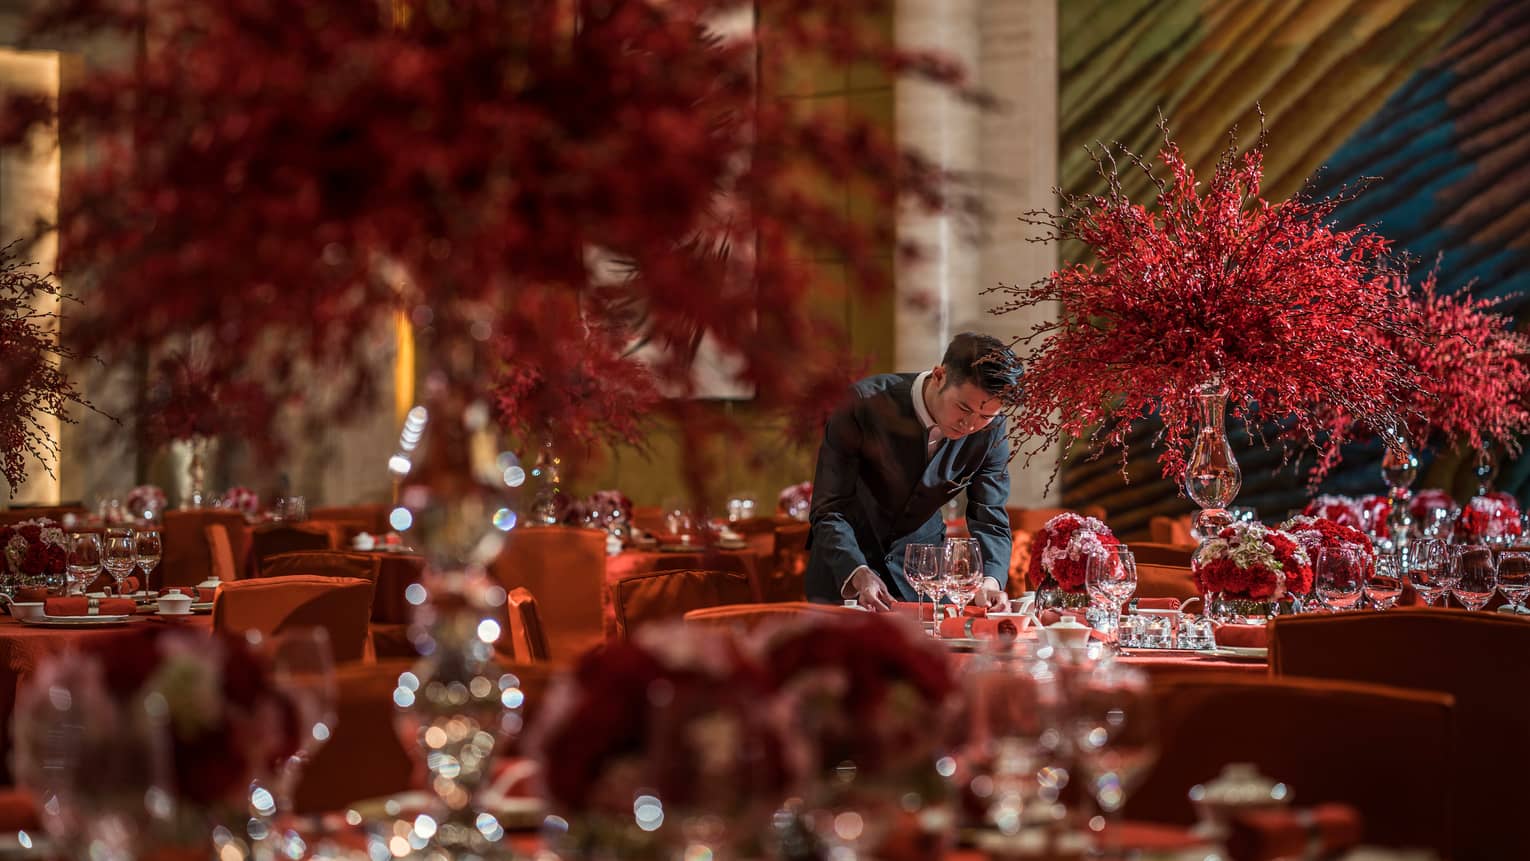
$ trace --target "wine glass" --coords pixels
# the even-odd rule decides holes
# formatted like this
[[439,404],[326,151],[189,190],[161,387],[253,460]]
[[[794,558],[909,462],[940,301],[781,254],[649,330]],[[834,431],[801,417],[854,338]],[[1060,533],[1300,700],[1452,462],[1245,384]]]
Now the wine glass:
[[160,562],[162,555],[162,543],[161,534],[158,529],[139,529],[134,534],[134,540],[137,565],[143,572],[142,587],[148,589],[150,575]]
[[1071,705],[1070,735],[1086,787],[1098,805],[1102,816],[1090,822],[1096,832],[1120,812],[1130,791],[1140,782],[1157,757],[1157,739],[1150,683],[1145,673],[1114,660],[1105,660],[1097,664],[1076,682]]
[[966,607],[975,597],[981,586],[984,575],[980,548],[976,539],[964,538],[951,538],[946,541],[942,556],[942,584],[947,594],[957,606],[957,616],[962,615]]
[[1057,756],[1064,739],[1061,729],[1063,698],[1057,668],[1030,651],[1022,649],[1013,652],[983,655],[967,675],[970,733],[965,758],[978,778],[992,781],[992,792],[987,795],[986,818],[1002,833],[1015,836],[1024,826],[1024,815],[1033,811],[1038,803],[1056,802],[1056,796],[1044,797],[1046,788],[1039,777],[1041,770],[1057,764]]
[[269,654],[274,682],[290,699],[296,711],[299,729],[299,746],[283,765],[277,780],[276,808],[290,813],[292,796],[303,768],[328,740],[336,721],[336,688],[331,647],[327,630],[322,628],[311,627],[292,629],[273,636],[269,641]]
[[1448,591],[1451,580],[1448,547],[1443,540],[1435,538],[1422,538],[1412,541],[1407,573],[1409,581],[1427,606],[1436,606],[1444,594]]
[[1524,611],[1526,598],[1530,596],[1530,551],[1520,550],[1509,550],[1499,554],[1497,569],[1498,591],[1520,612]]
[[1086,589],[1093,603],[1104,606],[1107,616],[1108,633],[1114,634],[1119,628],[1121,606],[1135,595],[1137,587],[1137,575],[1134,558],[1129,550],[1121,546],[1103,548],[1103,553],[1090,555],[1086,558],[1085,569]]
[[1373,603],[1378,611],[1392,608],[1401,594],[1404,581],[1401,556],[1396,553],[1377,553],[1374,570],[1366,580],[1365,594]]
[[1364,560],[1358,550],[1348,547],[1317,548],[1314,554],[1315,591],[1326,606],[1336,611],[1351,610],[1357,607],[1362,596],[1365,584]]
[[103,549],[102,564],[111,576],[115,584],[115,592],[119,595],[123,594],[123,586],[137,565],[137,554],[133,529],[112,529],[107,531]]
[[[936,603],[941,574],[940,569],[940,558],[941,548],[935,544],[915,544],[906,545],[903,571],[911,586],[920,598],[919,617],[923,621],[922,600],[927,595]],[[932,607],[932,620],[935,620],[935,614]]]
[[1453,579],[1450,590],[1452,595],[1469,611],[1481,610],[1497,590],[1497,571],[1492,548],[1486,545],[1477,544],[1456,546],[1452,557]]
[[101,534],[96,532],[77,532],[69,534],[66,588],[66,594],[72,595],[83,594],[88,586],[99,576],[102,569],[102,549]]

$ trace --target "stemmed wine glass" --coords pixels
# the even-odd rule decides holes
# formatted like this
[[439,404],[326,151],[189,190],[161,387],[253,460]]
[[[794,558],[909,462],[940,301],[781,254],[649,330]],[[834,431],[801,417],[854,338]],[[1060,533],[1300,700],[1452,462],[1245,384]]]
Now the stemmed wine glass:
[[946,541],[943,552],[941,581],[947,594],[957,606],[957,615],[961,616],[967,605],[975,598],[983,579],[983,567],[980,547],[976,539],[952,538]]
[[107,531],[103,554],[103,565],[111,576],[115,584],[115,592],[119,595],[123,594],[126,581],[137,565],[137,554],[133,529],[111,529]]
[[1364,592],[1378,610],[1385,610],[1393,607],[1401,594],[1404,580],[1402,569],[1402,560],[1400,554],[1391,552],[1377,553],[1374,571],[1367,578]]
[[1318,548],[1314,553],[1315,590],[1324,605],[1336,611],[1353,610],[1358,606],[1365,586],[1365,575],[1362,558],[1359,552],[1349,547]]
[[143,573],[143,577],[141,585],[146,591],[149,587],[149,579],[153,571],[161,561],[162,555],[162,540],[160,531],[156,529],[140,529],[135,532],[134,539],[138,566]]
[[329,739],[336,721],[336,688],[331,647],[327,631],[322,627],[292,629],[276,635],[269,640],[269,652],[274,682],[290,699],[295,707],[299,728],[299,744],[297,750],[283,763],[276,782],[276,804],[278,810],[292,811],[292,796],[303,768]]
[[1449,547],[1439,538],[1421,538],[1413,541],[1409,548],[1411,556],[1407,573],[1409,581],[1427,606],[1435,606],[1449,590],[1451,581],[1451,566],[1448,554]]
[[83,594],[91,583],[99,576],[102,569],[102,545],[100,532],[77,532],[69,534],[67,570],[66,594],[71,595]]
[[1479,545],[1464,545],[1454,548],[1452,560],[1453,576],[1450,592],[1467,610],[1474,611],[1481,610],[1489,601],[1497,589],[1497,574],[1492,547]]
[[910,544],[905,547],[904,574],[920,598],[919,617],[923,621],[922,600],[928,595],[936,606],[932,608],[931,620],[939,622],[933,610],[938,608],[938,598],[941,579],[941,547],[931,544]]
[[1518,550],[1509,550],[1499,554],[1497,569],[1498,591],[1513,605],[1517,612],[1524,612],[1526,599],[1530,597],[1530,551]]
[[1107,625],[1112,636],[1119,630],[1120,610],[1123,604],[1131,599],[1137,588],[1137,575],[1134,558],[1130,551],[1123,546],[1103,548],[1103,553],[1089,555],[1086,560],[1085,571],[1086,588],[1093,604],[1104,605],[1107,615]]
[[1102,815],[1090,825],[1097,831],[1120,812],[1129,793],[1145,775],[1157,756],[1157,738],[1149,679],[1143,672],[1111,659],[1099,663],[1076,682],[1071,704],[1070,735],[1087,787]]

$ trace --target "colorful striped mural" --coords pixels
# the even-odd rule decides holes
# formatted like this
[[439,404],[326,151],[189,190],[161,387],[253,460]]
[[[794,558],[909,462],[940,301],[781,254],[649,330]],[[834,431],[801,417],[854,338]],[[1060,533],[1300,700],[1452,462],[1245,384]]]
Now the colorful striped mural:
[[[1438,261],[1442,285],[1508,299],[1507,306],[1523,324],[1530,311],[1530,90],[1530,4],[1509,0],[1060,0],[1060,178],[1063,189],[1076,192],[1103,188],[1083,147],[1098,141],[1118,141],[1139,152],[1156,152],[1158,112],[1162,111],[1193,164],[1206,171],[1235,124],[1250,141],[1257,130],[1256,103],[1264,108],[1269,132],[1266,196],[1285,196],[1305,186],[1320,196],[1365,177],[1379,178],[1359,199],[1338,213],[1341,223],[1369,222],[1415,258],[1416,278]],[[1194,506],[1158,477],[1151,428],[1142,428],[1132,451],[1127,485],[1115,460],[1068,463],[1062,478],[1065,504],[1102,503],[1119,533],[1139,535],[1152,515],[1186,512]],[[1279,469],[1281,455],[1235,440],[1245,479],[1239,503],[1256,506],[1265,518],[1281,516],[1308,496],[1302,464]],[[1381,492],[1378,445],[1354,446],[1322,490],[1349,493]],[[1465,497],[1476,487],[1472,459],[1455,452],[1427,453],[1418,486],[1441,486]],[[1496,486],[1530,499],[1530,455],[1502,463]],[[1064,247],[1062,259],[1075,259],[1081,250]],[[1143,196],[1145,179],[1127,191]]]

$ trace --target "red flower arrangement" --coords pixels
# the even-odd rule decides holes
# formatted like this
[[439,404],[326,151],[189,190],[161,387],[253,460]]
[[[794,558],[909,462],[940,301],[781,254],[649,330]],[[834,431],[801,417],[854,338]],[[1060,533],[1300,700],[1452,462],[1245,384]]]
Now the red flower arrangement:
[[57,522],[47,518],[37,518],[6,526],[0,526],[0,551],[11,576],[28,585],[37,585],[50,576],[60,576],[65,573],[68,559],[67,537]]
[[1047,578],[1053,579],[1065,592],[1082,593],[1086,587],[1087,562],[1091,558],[1103,558],[1109,548],[1121,546],[1106,524],[1097,519],[1068,512],[1053,517],[1033,537],[1027,579],[1031,588],[1039,588]]
[[260,512],[260,502],[259,495],[252,489],[242,486],[235,486],[227,490],[219,502],[220,507],[240,512],[249,517],[255,517]]
[[[699,433],[733,419],[685,398],[658,400],[652,393],[690,394],[697,355],[714,346],[762,409],[806,411],[805,402],[841,392],[843,328],[813,309],[823,274],[799,264],[804,249],[841,260],[852,289],[871,295],[888,289],[886,249],[913,256],[890,224],[871,224],[804,190],[822,179],[864,187],[888,212],[905,203],[928,209],[951,202],[955,182],[928,161],[899,149],[879,120],[760,93],[804,62],[867,63],[946,86],[959,86],[960,72],[948,61],[890,48],[871,26],[891,0],[773,0],[749,33],[719,35],[711,25],[725,15],[754,8],[747,0],[662,0],[340,3],[310,16],[261,0],[166,0],[149,11],[135,0],[67,0],[48,5],[31,34],[124,41],[153,31],[157,48],[130,64],[94,67],[55,104],[33,98],[12,99],[0,137],[18,145],[35,125],[56,122],[61,136],[98,145],[101,156],[76,176],[57,222],[72,265],[89,270],[113,296],[75,327],[80,343],[107,353],[210,335],[219,346],[205,370],[214,388],[243,379],[253,366],[271,399],[302,388],[320,367],[346,394],[317,408],[344,417],[375,395],[363,369],[401,310],[419,334],[422,366],[450,374],[454,385],[492,400],[509,429],[570,439],[633,438],[647,409],[669,413],[686,437],[679,450],[700,459]],[[646,362],[632,350],[636,342],[655,348]]]
[[185,353],[173,353],[158,362],[152,380],[140,406],[139,431],[143,441],[154,447],[172,442],[220,436],[245,439],[271,450],[276,444],[275,437],[267,433],[277,407],[261,386],[249,380],[219,378],[208,361],[194,360]]
[[1430,512],[1437,509],[1446,510],[1454,513],[1458,508],[1453,497],[1447,492],[1441,489],[1433,488],[1427,488],[1414,492],[1409,502],[1409,514],[1416,522],[1426,519]]
[[1473,498],[1460,512],[1455,525],[1454,538],[1467,542],[1502,540],[1521,535],[1522,527],[1518,503],[1512,496],[1499,492]]
[[1315,566],[1318,556],[1316,552],[1345,550],[1358,554],[1363,572],[1366,577],[1374,574],[1376,554],[1374,546],[1368,536],[1359,529],[1327,518],[1299,515],[1283,523],[1279,529],[1295,538]]
[[617,515],[630,524],[633,507],[631,500],[618,490],[609,489],[594,492],[590,497],[580,500],[563,495],[558,496],[558,503],[560,510],[560,522],[569,525],[585,525],[592,515],[600,519],[599,527],[604,528],[607,521]]
[[1319,518],[1356,529],[1362,528],[1363,518],[1360,502],[1350,497],[1338,495],[1320,495],[1309,501],[1303,510],[1302,515],[1309,518]]
[[1396,331],[1393,290],[1378,277],[1387,272],[1388,241],[1365,227],[1339,231],[1329,224],[1334,210],[1353,196],[1348,193],[1314,202],[1300,196],[1274,203],[1260,197],[1265,136],[1240,155],[1234,139],[1222,153],[1205,193],[1163,123],[1164,145],[1158,156],[1170,175],[1159,180],[1143,158],[1122,148],[1122,158],[1150,177],[1159,191],[1155,209],[1127,199],[1113,150],[1094,156],[1109,189],[1105,195],[1064,195],[1061,212],[1031,211],[1022,220],[1047,229],[1045,239],[1078,241],[1093,252],[1094,262],[1069,264],[1032,285],[1001,288],[1013,297],[1000,312],[1059,302],[1062,312],[1021,340],[1035,345],[1024,376],[1009,399],[1016,416],[1009,429],[1017,448],[1031,457],[1065,438],[1085,441],[1095,454],[1120,448],[1124,474],[1130,428],[1151,416],[1162,420],[1162,475],[1178,482],[1200,413],[1197,394],[1210,383],[1229,388],[1232,414],[1257,431],[1263,422],[1282,421],[1291,445],[1317,448],[1320,477],[1351,433],[1348,422],[1327,415],[1324,404],[1343,403],[1357,419],[1379,424],[1397,414],[1415,371],[1395,350],[1376,340],[1355,337],[1356,331]]
[[869,776],[917,775],[933,763],[934,730],[941,722],[942,712],[954,688],[947,654],[899,617],[866,613],[852,619],[816,620],[766,633],[759,658],[773,690],[788,699],[782,716],[814,740],[815,761],[807,765],[809,776],[826,777],[847,761],[854,763],[858,774]]
[[142,519],[157,517],[159,512],[163,511],[167,501],[164,491],[156,485],[139,485],[130,490],[126,496],[124,504],[127,510],[128,516],[135,521]]
[[778,496],[778,511],[782,513],[800,520],[806,520],[810,511],[813,488],[813,482],[805,481],[782,489]]
[[1193,557],[1193,577],[1202,596],[1219,593],[1228,598],[1252,600],[1275,600],[1285,595],[1304,595],[1312,590],[1313,572],[1309,556],[1292,535],[1254,523],[1238,522],[1221,530],[1215,537],[1202,543]]
[[1372,494],[1360,498],[1356,503],[1361,516],[1360,524],[1370,523],[1372,534],[1379,536],[1388,533],[1387,525],[1391,517],[1392,509],[1392,502],[1387,495]]
[[43,415],[71,423],[70,406],[92,408],[61,370],[61,362],[78,357],[76,353],[60,344],[57,335],[58,313],[38,309],[45,300],[68,299],[51,279],[32,271],[32,265],[19,260],[16,242],[0,247],[0,448],[0,473],[13,497],[27,477],[28,456],[46,465],[59,455],[56,439],[38,422]]

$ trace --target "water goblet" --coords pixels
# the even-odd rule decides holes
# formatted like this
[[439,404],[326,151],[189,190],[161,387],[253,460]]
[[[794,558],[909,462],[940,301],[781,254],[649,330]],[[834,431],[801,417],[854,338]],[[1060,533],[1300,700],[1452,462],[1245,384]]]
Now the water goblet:
[[[905,549],[904,574],[920,599],[919,618],[923,621],[922,602],[924,597],[929,596],[933,603],[937,602],[937,591],[941,576],[940,569],[941,548],[933,544],[916,544],[908,544]],[[933,606],[931,620],[937,618]]]
[[957,606],[957,615],[961,616],[966,607],[975,597],[980,588],[984,577],[981,552],[978,542],[974,539],[951,538],[945,542],[942,555],[942,583],[948,595]]
[[1105,607],[1107,631],[1113,635],[1119,623],[1121,606],[1135,594],[1137,587],[1137,575],[1134,558],[1130,551],[1125,546],[1105,547],[1102,553],[1086,557],[1085,572],[1086,588],[1092,602]]
[[1314,553],[1315,592],[1327,607],[1337,611],[1356,609],[1362,596],[1365,582],[1364,561],[1359,551],[1348,547],[1319,548]]
[[1509,550],[1500,553],[1497,566],[1498,590],[1518,612],[1525,612],[1525,600],[1530,597],[1530,551],[1522,550]]
[[69,534],[67,572],[65,590],[68,595],[83,594],[91,583],[99,576],[102,569],[102,547],[101,534],[96,532],[77,532]]
[[1157,736],[1152,706],[1152,688],[1143,672],[1116,661],[1102,661],[1079,680],[1071,698],[1070,735],[1087,787],[1102,816],[1090,822],[1096,832],[1120,812],[1130,792],[1145,775],[1157,756]]
[[134,540],[137,565],[143,573],[142,587],[147,590],[150,576],[159,563],[162,557],[162,540],[160,531],[156,529],[141,529],[134,532]]
[[1365,585],[1365,594],[1372,602],[1377,610],[1385,610],[1393,607],[1401,594],[1404,581],[1401,556],[1396,553],[1377,553],[1374,571],[1367,577]]
[[[278,813],[293,812],[292,798],[304,768],[329,739],[336,724],[337,687],[328,632],[322,627],[291,628],[266,640],[266,653],[270,662],[273,681],[293,704],[298,725],[298,748],[281,764],[275,776],[273,798],[252,794],[252,809],[266,818],[267,822]],[[301,857],[286,851],[302,845],[302,838],[290,831],[275,837],[285,857]]]
[[1448,553],[1449,547],[1443,540],[1436,538],[1422,538],[1414,540],[1409,548],[1410,554],[1407,573],[1408,580],[1427,606],[1436,606],[1449,589],[1451,578],[1451,567]]
[[137,565],[137,554],[133,529],[110,529],[106,533],[102,554],[102,564],[114,581],[116,594],[123,594],[125,583]]
[[1452,557],[1453,579],[1450,590],[1451,594],[1469,611],[1481,610],[1497,590],[1497,571],[1492,548],[1486,545],[1476,544],[1456,546]]

